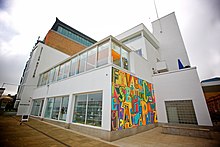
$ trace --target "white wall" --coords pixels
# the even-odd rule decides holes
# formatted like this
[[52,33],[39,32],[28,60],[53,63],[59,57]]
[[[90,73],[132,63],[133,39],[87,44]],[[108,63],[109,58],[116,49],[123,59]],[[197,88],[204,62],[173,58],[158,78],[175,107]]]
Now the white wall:
[[164,101],[177,100],[192,100],[198,124],[199,125],[208,126],[212,126],[212,124],[208,110],[199,79],[196,69],[197,68],[187,68],[189,69],[184,69],[182,70],[165,73],[158,74],[153,76],[154,85],[156,100],[156,104],[158,115],[158,122],[164,123],[168,123],[166,112],[165,103]]
[[150,63],[149,62],[149,61],[135,53],[136,52],[131,52],[130,55],[130,59],[131,57],[130,63],[131,73],[137,77],[147,81],[148,82],[152,83],[153,82],[152,79],[152,74],[153,74]]
[[[111,66],[107,65],[94,70],[88,71],[66,79],[50,84],[49,86],[45,85],[35,89],[33,95],[31,96],[35,99],[36,98],[53,97],[65,95],[71,95],[88,92],[101,91],[103,92],[102,113],[102,129],[111,131]],[[72,116],[73,114],[73,110],[72,108],[71,114],[66,114]],[[73,100],[74,102],[74,97]]]
[[[153,22],[152,23],[153,29],[153,33],[154,35],[160,43],[160,47],[159,51],[161,55],[162,60],[165,60],[167,64],[169,72],[170,71],[179,69],[178,68],[178,59],[180,59],[184,66],[189,65],[191,65],[190,64],[187,53],[185,47],[180,31],[175,15],[175,13],[172,13],[168,15],[161,18],[160,19]],[[162,31],[162,33],[159,32]]]
[[[69,57],[69,56],[57,50],[45,45],[41,43],[38,43],[36,48],[33,52],[33,54],[30,60],[29,66],[28,67],[25,73],[25,81],[21,84],[22,88],[21,87],[22,90],[18,92],[19,97],[21,100],[18,108],[17,115],[27,114],[30,112],[29,108],[31,103],[30,103],[32,98],[31,96],[33,92],[33,89],[36,88],[38,81],[39,77],[40,76],[38,75],[47,70],[51,67],[55,65],[60,62]],[[33,77],[34,72],[38,61],[39,63],[36,71],[35,77]],[[39,56],[40,58],[39,62],[38,60]]]
[[145,45],[145,46],[147,54],[147,58],[149,62],[151,67],[149,68],[153,69],[152,68],[156,69],[156,65],[157,59],[161,60],[161,59],[158,49],[156,49],[146,38],[144,39]]

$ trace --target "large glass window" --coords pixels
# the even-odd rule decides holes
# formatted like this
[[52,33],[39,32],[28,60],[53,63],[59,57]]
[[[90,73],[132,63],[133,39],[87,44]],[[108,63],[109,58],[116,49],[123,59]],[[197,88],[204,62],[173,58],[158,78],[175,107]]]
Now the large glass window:
[[58,25],[58,30],[57,31],[62,34],[69,38],[74,40],[75,41],[76,41],[81,44],[87,46],[89,46],[93,44],[93,43],[89,41],[86,39],[85,39],[82,37],[73,33],[73,32],[67,30],[59,26]]
[[78,66],[78,56],[75,57],[71,60],[70,69],[69,75],[72,76],[76,74],[76,70]]
[[102,114],[102,93],[96,93],[92,94],[88,94],[88,100],[87,113],[87,117],[86,124],[96,126],[101,126]]
[[129,65],[128,61],[130,60],[128,60],[129,56],[128,58],[129,54],[128,51],[127,51],[122,47],[121,47],[115,43],[113,41],[112,43],[112,62],[116,65],[128,70],[128,65]]
[[63,120],[65,121],[66,119],[68,104],[68,102],[69,98],[67,97],[63,97],[62,100],[61,109],[60,114],[60,118],[58,119]]
[[73,118],[73,122],[85,124],[96,126],[101,126],[102,114],[102,93],[100,92],[96,92],[98,93],[93,93],[85,94],[75,95],[75,102]]
[[81,94],[83,95],[76,95],[75,98],[75,105],[74,109],[73,122],[82,123],[84,124],[85,122],[86,111],[87,99],[87,95],[85,94]]
[[62,96],[64,97],[48,98],[47,100],[47,104],[45,114],[45,118],[49,118],[59,120],[64,120],[65,122],[67,113],[68,105],[69,97],[67,96]]
[[97,60],[97,67],[104,65],[108,63],[109,51],[109,42],[108,42],[104,44],[103,44],[98,47]]
[[41,103],[41,100],[33,100],[33,104],[32,108],[31,115],[38,116],[39,114],[40,107]]
[[129,59],[128,55],[128,51],[126,51],[126,50],[122,48],[121,50],[122,58],[122,66],[123,68],[128,70],[128,64],[129,66],[128,60],[129,62],[128,57]]
[[54,98],[48,98],[47,100],[47,104],[44,117],[47,118],[51,118],[52,111],[54,102]]
[[58,119],[59,115],[60,108],[61,98],[55,98],[54,101],[53,107],[52,114],[51,118],[54,119]]
[[97,56],[96,58],[97,52],[97,48],[94,48],[88,51],[87,63],[86,66],[86,70],[88,70],[92,69],[96,67],[96,62]]
[[112,62],[117,65],[120,66],[121,66],[121,51],[119,46],[113,42],[112,43]]
[[85,52],[80,55],[79,69],[79,73],[84,72],[85,71],[86,61],[87,56],[87,52]]

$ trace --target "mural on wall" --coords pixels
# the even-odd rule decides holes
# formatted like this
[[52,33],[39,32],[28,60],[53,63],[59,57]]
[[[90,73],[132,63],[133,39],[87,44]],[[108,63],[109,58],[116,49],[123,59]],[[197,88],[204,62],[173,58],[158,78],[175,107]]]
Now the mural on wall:
[[152,124],[156,122],[157,122],[156,108],[155,103],[155,98],[154,94],[153,85],[143,80],[115,68],[112,68],[112,88],[111,111],[111,129],[112,131],[116,130],[120,130],[128,128],[133,128],[139,126],[143,126],[148,124]]

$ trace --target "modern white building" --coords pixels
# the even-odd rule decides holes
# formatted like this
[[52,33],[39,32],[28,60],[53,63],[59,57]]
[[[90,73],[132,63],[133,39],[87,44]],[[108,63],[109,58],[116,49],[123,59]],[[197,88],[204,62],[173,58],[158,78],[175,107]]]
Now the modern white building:
[[176,14],[172,13],[157,20],[152,23],[153,29],[153,34],[142,23],[117,36],[109,36],[98,42],[65,24],[57,19],[55,23],[43,41],[38,41],[32,52],[24,72],[19,90],[17,99],[19,100],[18,115],[29,114],[34,117],[38,117],[45,121],[60,125],[80,132],[98,137],[110,141],[138,133],[153,127],[159,124],[170,124],[202,126],[212,126],[212,124],[196,69],[195,67],[191,67],[175,15]]

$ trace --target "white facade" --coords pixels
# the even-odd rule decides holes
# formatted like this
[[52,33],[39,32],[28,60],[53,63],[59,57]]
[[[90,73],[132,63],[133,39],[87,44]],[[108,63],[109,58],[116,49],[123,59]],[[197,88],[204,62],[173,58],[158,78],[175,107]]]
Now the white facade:
[[158,122],[164,123],[168,123],[166,109],[165,105],[165,101],[170,101],[187,100],[191,100],[193,103],[194,108],[198,124],[198,125],[205,126],[212,126],[212,123],[209,114],[208,110],[200,83],[199,77],[198,77],[197,73],[196,68],[188,68],[180,70],[164,73],[153,75],[154,84],[156,99],[157,97]]
[[161,56],[161,61],[165,60],[167,64],[169,72],[170,71],[179,69],[178,68],[178,59],[180,59],[180,60],[184,66],[190,66],[190,63],[188,57],[183,40],[180,32],[176,18],[174,13],[172,13],[168,15],[163,17],[158,20],[157,20],[152,23],[153,29],[153,34],[157,39],[160,43],[160,47],[159,51]]
[[[188,100],[193,103],[193,107],[192,111],[196,114],[193,116],[196,120],[196,125],[207,126],[212,126],[212,124],[202,91],[196,68],[185,68],[180,70],[178,67],[178,58],[182,62],[184,66],[190,66],[189,60],[186,51],[174,13],[172,13],[154,22],[153,23],[153,34],[142,24],[135,27],[115,37],[110,36],[102,40],[71,57],[40,43],[34,52],[28,70],[27,79],[24,84],[33,85],[39,85],[27,88],[20,92],[20,96],[21,100],[19,108],[18,115],[30,112],[29,107],[30,101],[41,100],[41,109],[37,116],[46,120],[51,120],[55,122],[61,122],[67,124],[72,124],[81,127],[86,127],[106,131],[113,131],[117,126],[116,130],[121,130],[120,126],[124,124],[123,129],[141,126],[156,122],[156,117],[150,118],[157,115],[158,123],[169,123],[165,101],[175,101]],[[96,93],[101,92],[102,96],[101,107],[102,105],[101,126],[96,126],[88,125],[86,122],[89,106],[88,98],[90,93]],[[77,97],[81,95],[87,95],[86,108],[85,123],[73,121],[73,116],[78,115],[76,109],[80,103],[76,105]],[[64,101],[60,99],[57,107],[59,110],[54,109],[58,97],[68,97],[68,106],[65,120],[60,120],[61,106]],[[138,107],[129,101],[132,96],[128,96],[125,100],[126,93],[136,88],[135,99],[140,101]],[[54,81],[47,77],[47,81],[42,85],[39,78],[51,72],[56,77]],[[129,102],[123,103],[123,110],[119,110],[120,103],[113,98],[123,99],[122,93],[124,93],[124,100]],[[53,117],[45,117],[47,111],[51,111],[51,113],[60,113],[55,120]],[[136,110],[133,113],[132,124],[130,115],[125,113],[128,107],[131,108],[128,112]],[[142,113],[148,112],[143,109],[148,106],[153,108],[148,115]],[[39,62],[35,78],[32,77],[37,62]],[[52,98],[53,107],[49,108],[49,99]],[[74,68],[74,74],[70,74],[73,67],[83,71],[79,72]],[[146,103],[142,105],[143,99],[147,97]],[[156,100],[156,111],[154,108],[154,97]],[[130,76],[136,80],[136,84],[133,80],[129,81]],[[119,119],[120,115],[124,115],[124,120]],[[21,104],[29,104],[24,108]],[[134,84],[129,88],[129,82]],[[123,74],[127,76],[117,78]],[[87,70],[87,66],[93,68]],[[150,94],[146,94],[150,89]],[[143,97],[142,91],[146,96]],[[118,120],[114,121],[117,116]],[[40,55],[40,63],[38,60]],[[44,49],[41,51],[41,46]],[[133,117],[135,114],[137,117]],[[118,112],[116,113],[115,108]],[[124,112],[124,114],[119,113]]]
[[[76,98],[72,95],[76,94],[94,92],[98,91],[102,91],[103,93],[103,98],[107,98],[103,100],[103,105],[102,113],[103,111],[102,118],[102,128],[105,130],[110,130],[110,117],[111,119],[110,112],[110,107],[111,99],[106,99],[111,96],[109,92],[110,90],[111,92],[111,85],[109,84],[111,81],[111,67],[107,66],[99,69],[100,70],[89,71],[85,73],[80,74],[76,77],[63,80],[57,82],[48,86],[46,85],[38,88],[34,91],[33,96],[35,99],[44,98],[46,102],[47,97],[68,96],[71,100],[73,105],[75,100],[73,99]],[[65,123],[72,123],[73,109],[74,108],[69,107],[70,110],[68,110],[69,114],[66,115],[70,117],[67,120],[69,121]],[[43,119],[43,117],[45,110],[46,105],[44,105],[43,110],[43,112],[41,116]],[[89,78],[92,77],[94,78]]]
[[26,114],[30,113],[30,109],[31,102],[34,97],[32,97],[33,92],[34,90],[37,86],[39,78],[39,74],[45,71],[49,68],[69,57],[69,56],[60,52],[59,51],[52,48],[41,43],[38,43],[38,44],[33,50],[31,54],[32,54],[30,58],[27,63],[22,80],[17,98],[18,99],[20,99],[19,105],[17,113],[19,115]]

